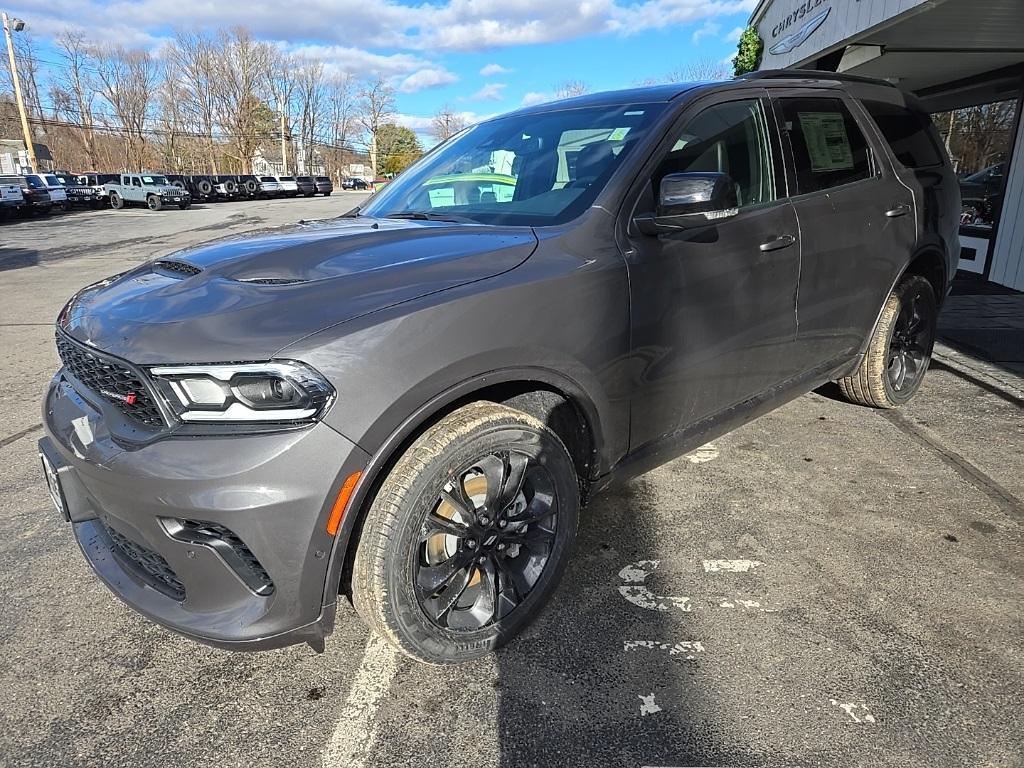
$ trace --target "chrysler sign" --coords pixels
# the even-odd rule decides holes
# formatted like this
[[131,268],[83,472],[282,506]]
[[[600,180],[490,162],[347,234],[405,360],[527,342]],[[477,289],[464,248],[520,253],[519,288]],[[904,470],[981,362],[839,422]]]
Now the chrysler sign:
[[773,39],[780,38],[768,49],[770,54],[777,55],[788,53],[803,44],[824,22],[830,13],[831,7],[826,0],[807,0],[776,24],[771,31]]

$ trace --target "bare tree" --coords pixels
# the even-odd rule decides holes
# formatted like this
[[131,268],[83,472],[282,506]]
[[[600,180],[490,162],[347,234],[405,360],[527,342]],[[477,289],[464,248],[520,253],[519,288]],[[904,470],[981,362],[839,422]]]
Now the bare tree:
[[305,60],[299,68],[297,78],[297,88],[300,105],[300,132],[305,173],[309,173],[314,163],[319,134],[327,118],[328,98],[323,63],[319,61]]
[[150,55],[144,50],[128,50],[121,46],[105,46],[92,48],[92,56],[95,61],[100,93],[109,104],[124,138],[123,164],[126,169],[142,169],[146,151],[146,128],[151,100],[158,82],[158,65]]
[[212,40],[207,37],[187,32],[178,32],[173,43],[169,48],[169,58],[181,83],[181,97],[180,108],[183,121],[190,131],[202,135],[207,171],[212,174],[218,174],[217,152],[214,137],[216,121],[217,101],[215,90],[217,79],[216,48]]
[[65,62],[50,92],[55,115],[69,123],[80,142],[85,156],[85,162],[89,170],[98,171],[98,162],[93,111],[97,95],[95,82],[91,74],[95,68],[89,44],[81,33],[66,31],[57,37],[56,42],[59,54]]
[[589,93],[590,87],[584,82],[577,80],[568,80],[555,87],[555,96],[560,99],[583,95]]
[[462,115],[453,112],[449,106],[445,103],[432,118],[431,127],[431,133],[439,143],[444,141],[465,128],[467,122]]
[[282,170],[287,172],[287,152],[292,133],[293,100],[297,90],[297,84],[299,63],[294,56],[278,49],[274,49],[269,52],[266,77],[268,86],[280,119],[280,127],[277,133],[281,144],[282,160]]
[[340,184],[341,170],[351,152],[348,144],[354,118],[353,89],[352,77],[346,72],[329,78],[327,86],[328,92],[328,115],[330,146],[324,154],[328,159],[328,172],[333,171],[336,179]]
[[377,179],[378,169],[378,140],[381,126],[392,119],[395,109],[394,90],[383,77],[378,76],[375,80],[364,83],[358,92],[358,100],[359,120],[368,138],[371,170],[373,177]]
[[216,76],[214,93],[219,125],[227,140],[226,154],[234,167],[250,173],[253,154],[260,143],[273,133],[273,113],[262,99],[272,53],[270,45],[255,40],[245,28],[235,28],[221,32],[217,39]]
[[711,58],[701,58],[691,62],[666,74],[665,81],[670,83],[679,82],[710,81],[719,81],[731,79],[732,75],[732,68],[724,62],[717,61]]

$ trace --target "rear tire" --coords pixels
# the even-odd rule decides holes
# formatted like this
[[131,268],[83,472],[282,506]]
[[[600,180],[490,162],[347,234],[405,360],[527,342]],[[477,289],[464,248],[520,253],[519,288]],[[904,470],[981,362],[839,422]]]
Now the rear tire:
[[580,498],[574,463],[560,439],[539,420],[522,412],[490,402],[476,402],[452,412],[420,436],[398,460],[379,489],[366,516],[357,547],[352,576],[352,600],[361,617],[396,648],[415,659],[432,664],[458,663],[482,657],[512,639],[534,618],[558,585],[575,538]]
[[937,316],[937,301],[931,284],[923,277],[912,275],[901,281],[887,299],[865,355],[856,371],[851,375],[838,380],[839,387],[845,398],[854,403],[877,408],[888,409],[899,407],[909,401],[920,387],[929,363],[935,339]]
[[111,207],[116,210],[120,210],[124,208],[124,201],[117,192],[111,192],[109,197],[110,201]]

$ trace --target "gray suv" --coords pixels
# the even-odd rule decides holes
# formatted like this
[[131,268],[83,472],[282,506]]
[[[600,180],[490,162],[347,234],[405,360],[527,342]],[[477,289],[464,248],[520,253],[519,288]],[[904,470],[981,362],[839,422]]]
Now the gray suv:
[[368,624],[409,656],[437,664],[480,657],[515,636],[551,596],[566,566],[583,504],[611,482],[644,473],[830,380],[857,404],[892,409],[916,393],[929,362],[939,305],[947,293],[957,256],[958,184],[937,134],[915,99],[884,83],[820,73],[780,72],[713,84],[678,84],[592,95],[529,108],[480,123],[426,156],[363,205],[338,219],[223,240],[162,257],[82,289],[57,318],[56,341],[63,365],[45,393],[40,451],[51,494],[100,580],[137,611],[176,632],[219,647],[252,650],[305,642],[320,650],[332,630],[339,596],[349,597]]

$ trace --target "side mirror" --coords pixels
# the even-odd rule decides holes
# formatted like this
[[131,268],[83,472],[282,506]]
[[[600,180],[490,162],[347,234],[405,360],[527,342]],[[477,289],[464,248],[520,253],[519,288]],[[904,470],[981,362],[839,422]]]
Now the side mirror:
[[702,225],[712,221],[731,217],[737,213],[738,205],[734,181],[726,174],[715,172],[670,173],[661,179],[655,213],[636,217],[634,221],[641,233],[654,235],[668,231]]

